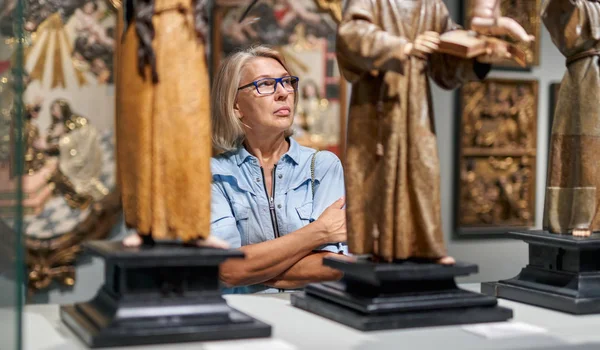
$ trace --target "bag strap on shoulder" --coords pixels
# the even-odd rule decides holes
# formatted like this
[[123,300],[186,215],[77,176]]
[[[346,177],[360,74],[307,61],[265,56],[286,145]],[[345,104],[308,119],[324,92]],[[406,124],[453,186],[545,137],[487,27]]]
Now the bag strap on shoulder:
[[314,200],[315,190],[315,166],[316,154],[320,151],[317,151],[313,153],[311,163],[311,183],[312,193],[312,197]]

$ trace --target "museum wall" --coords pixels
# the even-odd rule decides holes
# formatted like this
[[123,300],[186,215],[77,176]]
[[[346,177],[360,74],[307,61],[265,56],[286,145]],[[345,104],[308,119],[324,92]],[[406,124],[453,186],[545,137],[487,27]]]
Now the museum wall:
[[[488,281],[512,277],[517,274],[527,261],[527,247],[524,243],[508,239],[483,237],[463,239],[457,235],[454,225],[454,213],[456,204],[455,187],[457,161],[455,156],[456,146],[458,142],[456,134],[458,115],[457,91],[444,91],[433,84],[433,91],[435,115],[441,166],[442,192],[442,218],[449,254],[461,261],[473,263],[479,265],[479,273],[459,280],[463,282],[473,282]],[[541,25],[540,65],[528,71],[493,70],[488,77],[515,79],[538,80],[536,183],[535,192],[535,228],[541,228],[543,208],[547,151],[548,122],[550,113],[550,84],[560,81],[565,70],[564,59],[553,45],[545,27]],[[68,303],[90,299],[103,282],[103,264],[100,259],[80,258],[77,267],[77,282],[73,288],[54,288],[38,293],[29,300],[35,303]],[[460,19],[461,0],[445,0],[454,19]],[[108,239],[121,239],[126,233],[120,220]],[[82,104],[81,109],[83,113],[84,105],[92,109],[86,114],[93,118],[94,113],[102,113],[102,108],[96,108],[88,104]],[[107,105],[106,109],[112,110],[115,106]],[[104,121],[110,118],[99,118]]]

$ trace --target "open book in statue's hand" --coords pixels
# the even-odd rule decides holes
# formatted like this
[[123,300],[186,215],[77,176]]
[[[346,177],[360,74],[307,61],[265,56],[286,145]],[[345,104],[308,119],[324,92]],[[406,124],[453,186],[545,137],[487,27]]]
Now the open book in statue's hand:
[[513,44],[497,38],[478,34],[472,31],[462,30],[456,30],[444,33],[440,37],[440,42],[438,52],[447,54],[463,58],[478,58],[480,62],[495,64],[504,63],[508,61],[512,61],[526,68],[526,55],[523,51]]

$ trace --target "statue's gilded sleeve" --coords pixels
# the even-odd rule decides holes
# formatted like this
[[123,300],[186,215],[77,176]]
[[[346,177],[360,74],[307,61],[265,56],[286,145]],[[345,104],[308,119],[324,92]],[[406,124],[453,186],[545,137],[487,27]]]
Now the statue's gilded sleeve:
[[358,80],[361,75],[375,71],[386,71],[391,70],[402,72],[403,62],[406,58],[404,47],[408,42],[405,38],[394,35],[387,31],[385,27],[377,23],[376,0],[349,0],[341,23],[338,28],[336,43],[338,61],[342,72],[347,79],[352,82]]
[[559,0],[548,0],[542,10],[542,19],[552,38],[553,43],[567,56],[582,50],[591,49],[600,38],[600,3],[596,0],[573,0],[569,1]]

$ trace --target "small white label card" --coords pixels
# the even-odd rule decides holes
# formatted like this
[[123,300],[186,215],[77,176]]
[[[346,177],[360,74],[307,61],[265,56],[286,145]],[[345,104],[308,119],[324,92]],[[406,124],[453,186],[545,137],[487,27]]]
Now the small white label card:
[[498,322],[496,323],[487,323],[463,326],[462,329],[466,331],[488,339],[498,339],[543,334],[548,332],[545,328],[521,322]]
[[202,350],[235,350],[239,349],[250,350],[297,350],[296,347],[282,340],[273,338],[266,338],[264,339],[251,339],[231,341],[211,342],[203,343]]

